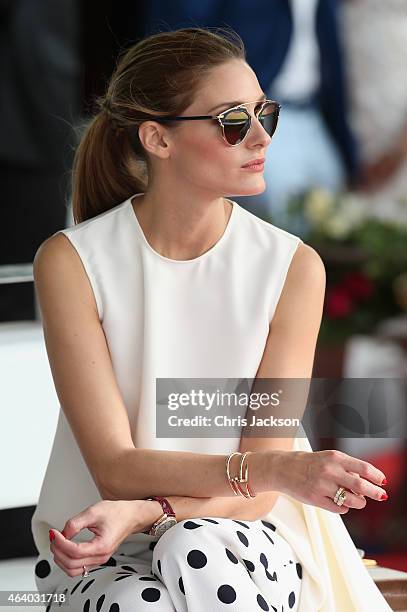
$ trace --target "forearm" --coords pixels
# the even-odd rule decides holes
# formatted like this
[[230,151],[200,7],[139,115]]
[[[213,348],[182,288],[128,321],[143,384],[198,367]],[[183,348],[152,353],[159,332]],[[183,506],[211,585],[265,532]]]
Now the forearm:
[[[195,518],[207,516],[231,518],[245,520],[256,520],[266,515],[272,508],[277,500],[279,494],[278,491],[265,491],[267,492],[256,493],[256,498],[246,498],[241,496],[225,497],[216,497],[200,498],[181,496],[168,496],[167,498],[175,511],[178,521],[190,518]],[[280,439],[274,438],[273,440],[268,439],[267,443],[269,450],[284,451],[292,451],[293,439],[287,438]],[[240,459],[235,456],[231,462],[232,473],[237,473],[238,467],[240,463]],[[277,459],[274,463],[275,469],[277,469]],[[253,481],[249,472],[249,481]]]
[[220,497],[204,498],[194,498],[178,496],[168,496],[167,498],[174,510],[178,521],[190,518],[209,517],[220,517],[253,521],[263,517],[271,510],[278,497],[278,491],[258,493],[254,499],[248,499],[240,496],[231,498]]
[[[278,497],[278,492],[273,491],[257,494],[255,498],[249,499],[243,497],[225,498],[194,498],[178,496],[166,496],[174,511],[178,522],[188,519],[203,517],[219,517],[252,521],[264,517],[272,508]],[[132,512],[134,522],[131,527],[131,533],[136,533],[149,529],[162,513],[162,508],[158,501],[146,501],[140,513],[139,499],[126,502],[134,505],[134,512]]]
[[[194,498],[236,498],[226,476],[226,455],[215,455],[176,451],[166,451],[146,449],[131,449],[120,456],[106,477],[103,485],[99,483],[99,489],[104,499],[128,500],[141,499],[152,496],[178,496]],[[258,494],[276,490],[274,463],[283,451],[262,451],[253,453],[247,457],[249,468],[249,482],[254,493]],[[233,461],[239,458],[235,455],[232,459],[232,473],[237,473]],[[242,497],[243,502],[251,501]]]

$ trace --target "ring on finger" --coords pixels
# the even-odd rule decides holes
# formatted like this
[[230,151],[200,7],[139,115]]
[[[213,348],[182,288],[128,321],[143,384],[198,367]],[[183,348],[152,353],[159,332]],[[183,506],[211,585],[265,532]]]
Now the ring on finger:
[[344,488],[345,487],[339,487],[336,492],[334,497],[333,500],[338,506],[342,506],[346,499],[347,493]]

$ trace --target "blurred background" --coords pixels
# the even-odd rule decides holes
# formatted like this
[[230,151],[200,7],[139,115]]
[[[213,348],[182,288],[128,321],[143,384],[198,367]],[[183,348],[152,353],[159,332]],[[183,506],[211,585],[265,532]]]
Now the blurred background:
[[[0,404],[1,408],[0,571],[9,588],[36,588],[22,585],[21,578],[36,552],[29,528],[52,445],[59,407],[47,359],[32,280],[32,262],[37,248],[49,235],[73,223],[70,207],[70,169],[81,123],[94,111],[94,97],[103,94],[119,52],[151,33],[189,26],[232,27],[245,41],[248,61],[268,96],[282,103],[280,124],[267,153],[265,169],[266,191],[258,196],[233,198],[260,217],[298,235],[321,254],[328,276],[323,320],[315,358],[313,377],[384,379],[394,380],[396,409],[404,416],[407,374],[407,83],[405,72],[407,53],[407,4],[405,0],[283,0],[187,1],[147,0],[91,3],[71,0],[0,0],[0,182],[1,196],[0,219]],[[313,431],[312,449],[337,448],[373,463],[387,475],[389,500],[383,504],[369,500],[364,511],[350,511],[343,519],[357,547],[383,566],[407,572],[407,446],[403,428],[391,436],[388,428],[374,431],[361,425],[358,437],[334,434],[323,438]]]

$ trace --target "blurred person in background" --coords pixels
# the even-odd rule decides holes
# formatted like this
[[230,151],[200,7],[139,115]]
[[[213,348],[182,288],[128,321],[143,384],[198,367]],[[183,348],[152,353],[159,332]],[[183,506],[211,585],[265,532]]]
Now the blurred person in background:
[[273,147],[266,159],[264,174],[266,185],[264,193],[254,196],[236,198],[240,204],[261,217],[271,217],[273,223],[301,234],[303,227],[302,223],[294,225],[285,212],[291,198],[315,186],[320,186],[335,192],[352,183],[357,172],[357,159],[356,146],[347,121],[347,96],[338,19],[338,4],[335,0],[255,0],[249,4],[242,1],[230,3],[183,0],[175,4],[160,0],[151,0],[144,9],[146,34],[153,31],[191,25],[210,26],[228,25],[237,31],[244,41],[249,61],[258,76],[260,84],[269,97],[282,103],[279,126],[274,138]]
[[351,118],[353,129],[360,144],[361,171],[359,185],[366,193],[369,203],[369,211],[374,216],[407,222],[407,92],[406,69],[407,47],[407,3],[403,0],[347,0],[343,4],[342,20],[349,81]]
[[[74,138],[72,125],[79,111],[79,70],[78,47],[79,25],[78,8],[76,0],[44,1],[26,0],[15,2],[3,0],[0,4],[1,28],[0,51],[0,71],[2,76],[0,94],[0,181],[1,197],[0,220],[1,231],[0,246],[0,265],[32,263],[36,251],[41,242],[56,230],[65,227],[67,214],[66,197],[68,172],[72,161]],[[0,284],[0,321],[35,319],[34,291],[32,283]]]

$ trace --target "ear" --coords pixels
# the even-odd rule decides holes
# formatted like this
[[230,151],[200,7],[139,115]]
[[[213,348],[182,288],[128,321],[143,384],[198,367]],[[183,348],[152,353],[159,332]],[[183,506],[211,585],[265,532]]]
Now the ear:
[[169,147],[170,141],[168,135],[168,130],[162,125],[157,122],[151,121],[144,121],[139,128],[139,138],[146,151],[163,159],[169,158]]

